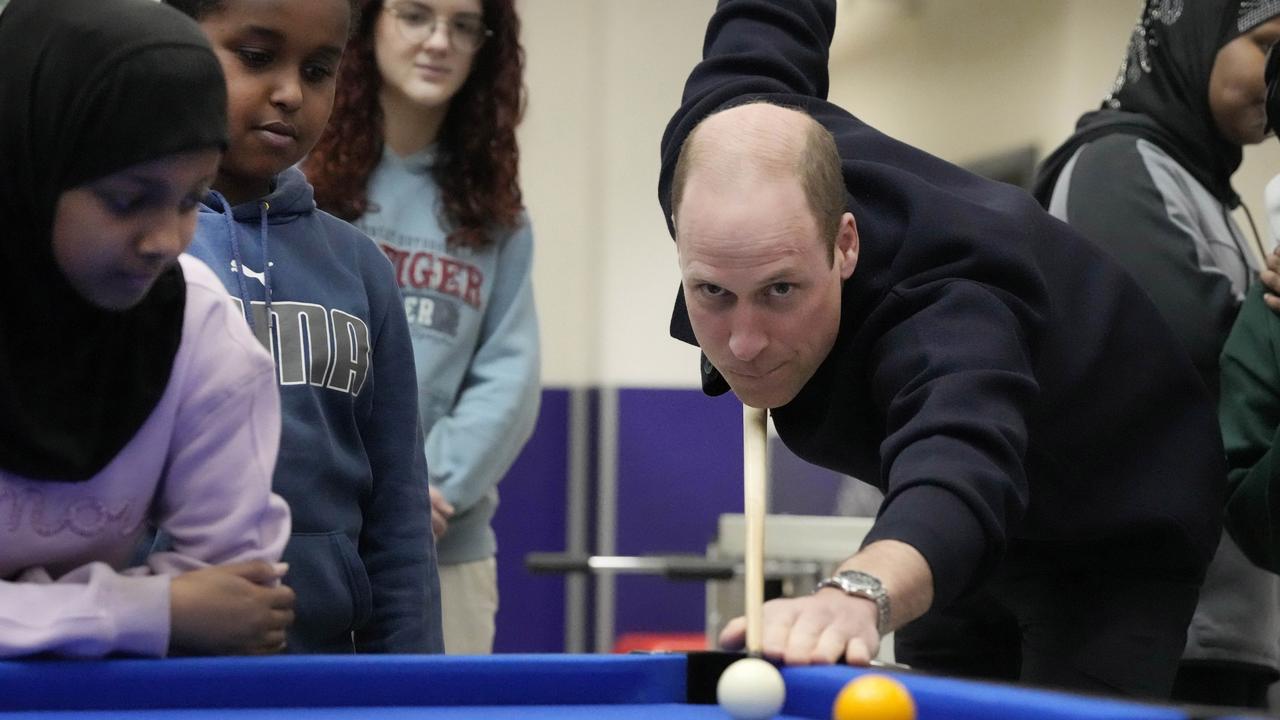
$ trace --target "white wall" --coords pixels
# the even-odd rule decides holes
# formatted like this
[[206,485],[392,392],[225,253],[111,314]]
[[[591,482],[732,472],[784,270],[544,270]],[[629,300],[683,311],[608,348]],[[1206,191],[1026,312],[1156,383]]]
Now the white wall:
[[[678,101],[686,74],[700,56],[702,37],[715,0],[520,0],[528,59],[529,112],[521,133],[523,185],[539,241],[535,280],[545,348],[544,381],[550,385],[696,386],[696,352],[669,338],[666,328],[678,275],[672,246],[656,200],[659,138]],[[1068,135],[1079,113],[1097,106],[1110,87],[1141,3],[1137,0],[842,0],[832,62],[831,98],[885,132],[956,163],[1032,143],[1045,154]],[[1249,151],[1234,184],[1263,224],[1261,187],[1280,167],[1280,144],[1273,139]]]
[[702,37],[714,0],[523,0],[520,5],[525,27],[530,103],[521,135],[523,185],[537,235],[536,289],[544,341],[544,380],[545,384],[687,385],[696,378],[696,350],[670,339],[666,330],[678,277],[674,253],[656,198],[659,141],[667,120],[678,105],[684,77],[700,57]]

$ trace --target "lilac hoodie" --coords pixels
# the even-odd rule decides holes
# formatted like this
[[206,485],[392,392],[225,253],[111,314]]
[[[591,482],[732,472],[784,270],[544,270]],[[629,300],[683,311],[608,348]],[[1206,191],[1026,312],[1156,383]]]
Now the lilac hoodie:
[[[165,393],[139,432],[104,469],[88,481],[77,483],[35,482],[0,471],[0,657],[44,653],[82,657],[100,656],[114,652],[158,656],[166,654],[169,640],[169,577],[210,565],[255,560],[278,561],[289,536],[290,520],[287,504],[270,490],[282,422],[273,359],[256,341],[217,278],[202,262],[185,254],[180,260],[188,288],[182,337]],[[152,554],[144,567],[125,569],[150,519],[172,538],[172,551]]]

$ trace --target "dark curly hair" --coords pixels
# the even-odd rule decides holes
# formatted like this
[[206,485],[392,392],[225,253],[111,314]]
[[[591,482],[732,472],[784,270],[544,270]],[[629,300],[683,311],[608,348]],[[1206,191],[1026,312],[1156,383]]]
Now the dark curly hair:
[[[525,100],[523,80],[524,52],[519,42],[520,23],[512,0],[482,0],[484,21],[494,34],[477,53],[467,80],[452,99],[437,139],[438,150],[432,176],[440,188],[442,224],[452,227],[446,242],[454,246],[482,248],[494,242],[492,229],[516,227],[523,205],[518,176],[518,149],[515,130],[523,115]],[[345,220],[357,219],[369,209],[367,189],[369,178],[381,159],[384,144],[383,119],[379,98],[382,82],[375,58],[373,30],[384,0],[364,0],[361,23],[344,54],[333,111],[325,132],[303,165],[315,191],[317,205]]]

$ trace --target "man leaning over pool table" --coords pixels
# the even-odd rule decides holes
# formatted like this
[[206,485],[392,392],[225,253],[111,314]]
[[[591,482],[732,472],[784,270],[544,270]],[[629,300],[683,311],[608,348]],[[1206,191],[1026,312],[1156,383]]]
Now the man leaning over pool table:
[[[1218,541],[1225,472],[1213,404],[1189,360],[1143,292],[1100,252],[1014,187],[987,181],[885,136],[827,100],[827,55],[835,18],[834,0],[722,0],[710,21],[702,61],[694,68],[663,139],[659,196],[675,241],[682,282],[672,321],[672,335],[703,349],[702,388],[713,396],[732,390],[748,405],[770,408],[782,442],[805,460],[872,482],[886,492],[877,521],[863,545],[812,595],[765,604],[764,653],[791,664],[870,661],[884,633],[896,630],[896,657],[923,670],[1145,697],[1168,697],[1203,573]],[[997,632],[960,623],[963,608],[976,605],[1009,621]],[[739,618],[725,628],[720,642],[730,648],[742,645],[744,624]]]

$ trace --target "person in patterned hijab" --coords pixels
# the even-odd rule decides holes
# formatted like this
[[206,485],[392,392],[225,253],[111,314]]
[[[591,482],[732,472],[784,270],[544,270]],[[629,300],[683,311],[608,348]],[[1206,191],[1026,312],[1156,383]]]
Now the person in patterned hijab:
[[[1207,387],[1218,393],[1219,358],[1243,300],[1261,270],[1255,247],[1230,216],[1241,203],[1230,180],[1242,160],[1242,146],[1261,142],[1268,134],[1264,69],[1268,52],[1280,39],[1280,0],[1147,0],[1111,90],[1099,109],[1083,114],[1073,135],[1044,161],[1032,190],[1043,206],[1094,241],[1123,266],[1147,292],[1193,359]],[[1206,704],[1266,707],[1266,689],[1280,673],[1280,578],[1251,564],[1231,536],[1224,533],[1202,588],[1175,684],[1173,699]]]

